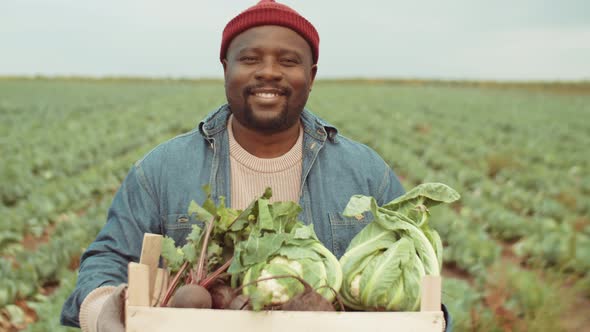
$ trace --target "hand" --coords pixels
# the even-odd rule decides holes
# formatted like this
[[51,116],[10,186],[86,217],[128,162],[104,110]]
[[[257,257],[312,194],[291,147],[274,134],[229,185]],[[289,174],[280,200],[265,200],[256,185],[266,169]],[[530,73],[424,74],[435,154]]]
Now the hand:
[[97,332],[125,332],[125,303],[127,295],[127,284],[121,284],[116,288],[114,293],[110,296],[104,304],[98,316],[97,327]]

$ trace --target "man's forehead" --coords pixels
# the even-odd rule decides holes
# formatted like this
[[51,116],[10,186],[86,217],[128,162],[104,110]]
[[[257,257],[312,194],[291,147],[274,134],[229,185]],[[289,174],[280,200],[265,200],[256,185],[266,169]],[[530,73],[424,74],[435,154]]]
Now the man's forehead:
[[298,33],[294,30],[287,27],[276,25],[261,25],[263,26],[258,26],[247,29],[238,34],[235,38],[252,38],[261,39],[265,37],[270,37],[278,35],[281,36],[288,36],[299,39],[304,42],[307,43],[303,37]]

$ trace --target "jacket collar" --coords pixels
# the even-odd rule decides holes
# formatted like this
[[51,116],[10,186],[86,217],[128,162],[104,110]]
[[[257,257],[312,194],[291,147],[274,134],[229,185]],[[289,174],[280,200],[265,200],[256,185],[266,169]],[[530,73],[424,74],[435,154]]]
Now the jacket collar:
[[[323,141],[327,138],[333,142],[337,142],[337,136],[338,132],[337,128],[317,116],[305,108],[301,115],[302,122],[304,127],[304,132],[318,140]],[[206,139],[211,140],[216,134],[227,129],[227,121],[230,114],[229,107],[226,103],[214,111],[209,114],[200,122],[198,127],[199,131]]]

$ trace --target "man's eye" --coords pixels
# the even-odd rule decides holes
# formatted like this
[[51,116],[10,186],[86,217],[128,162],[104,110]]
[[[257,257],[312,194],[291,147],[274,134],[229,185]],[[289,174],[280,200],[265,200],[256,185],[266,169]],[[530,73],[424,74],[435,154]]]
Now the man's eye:
[[252,56],[244,56],[240,58],[240,61],[249,63],[257,61],[257,58]]
[[293,65],[298,64],[298,61],[295,59],[289,58],[285,58],[280,61],[283,63],[289,65]]

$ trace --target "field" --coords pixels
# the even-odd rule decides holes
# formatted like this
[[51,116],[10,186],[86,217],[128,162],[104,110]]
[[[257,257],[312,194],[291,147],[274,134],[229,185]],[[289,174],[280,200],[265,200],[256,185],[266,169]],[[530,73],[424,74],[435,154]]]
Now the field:
[[[443,297],[454,318],[456,331],[590,331],[590,149],[590,84],[491,84],[460,82],[383,81],[328,81],[316,83],[307,107],[338,127],[341,133],[375,148],[399,175],[406,189],[425,181],[444,182],[460,192],[463,198],[453,206],[433,208],[432,221],[445,243]],[[224,102],[223,82],[208,81],[31,79],[0,79],[0,315],[0,331],[71,331],[58,326],[61,305],[75,284],[79,256],[105,222],[106,211],[115,192],[133,162],[161,142],[193,128],[204,115]]]

